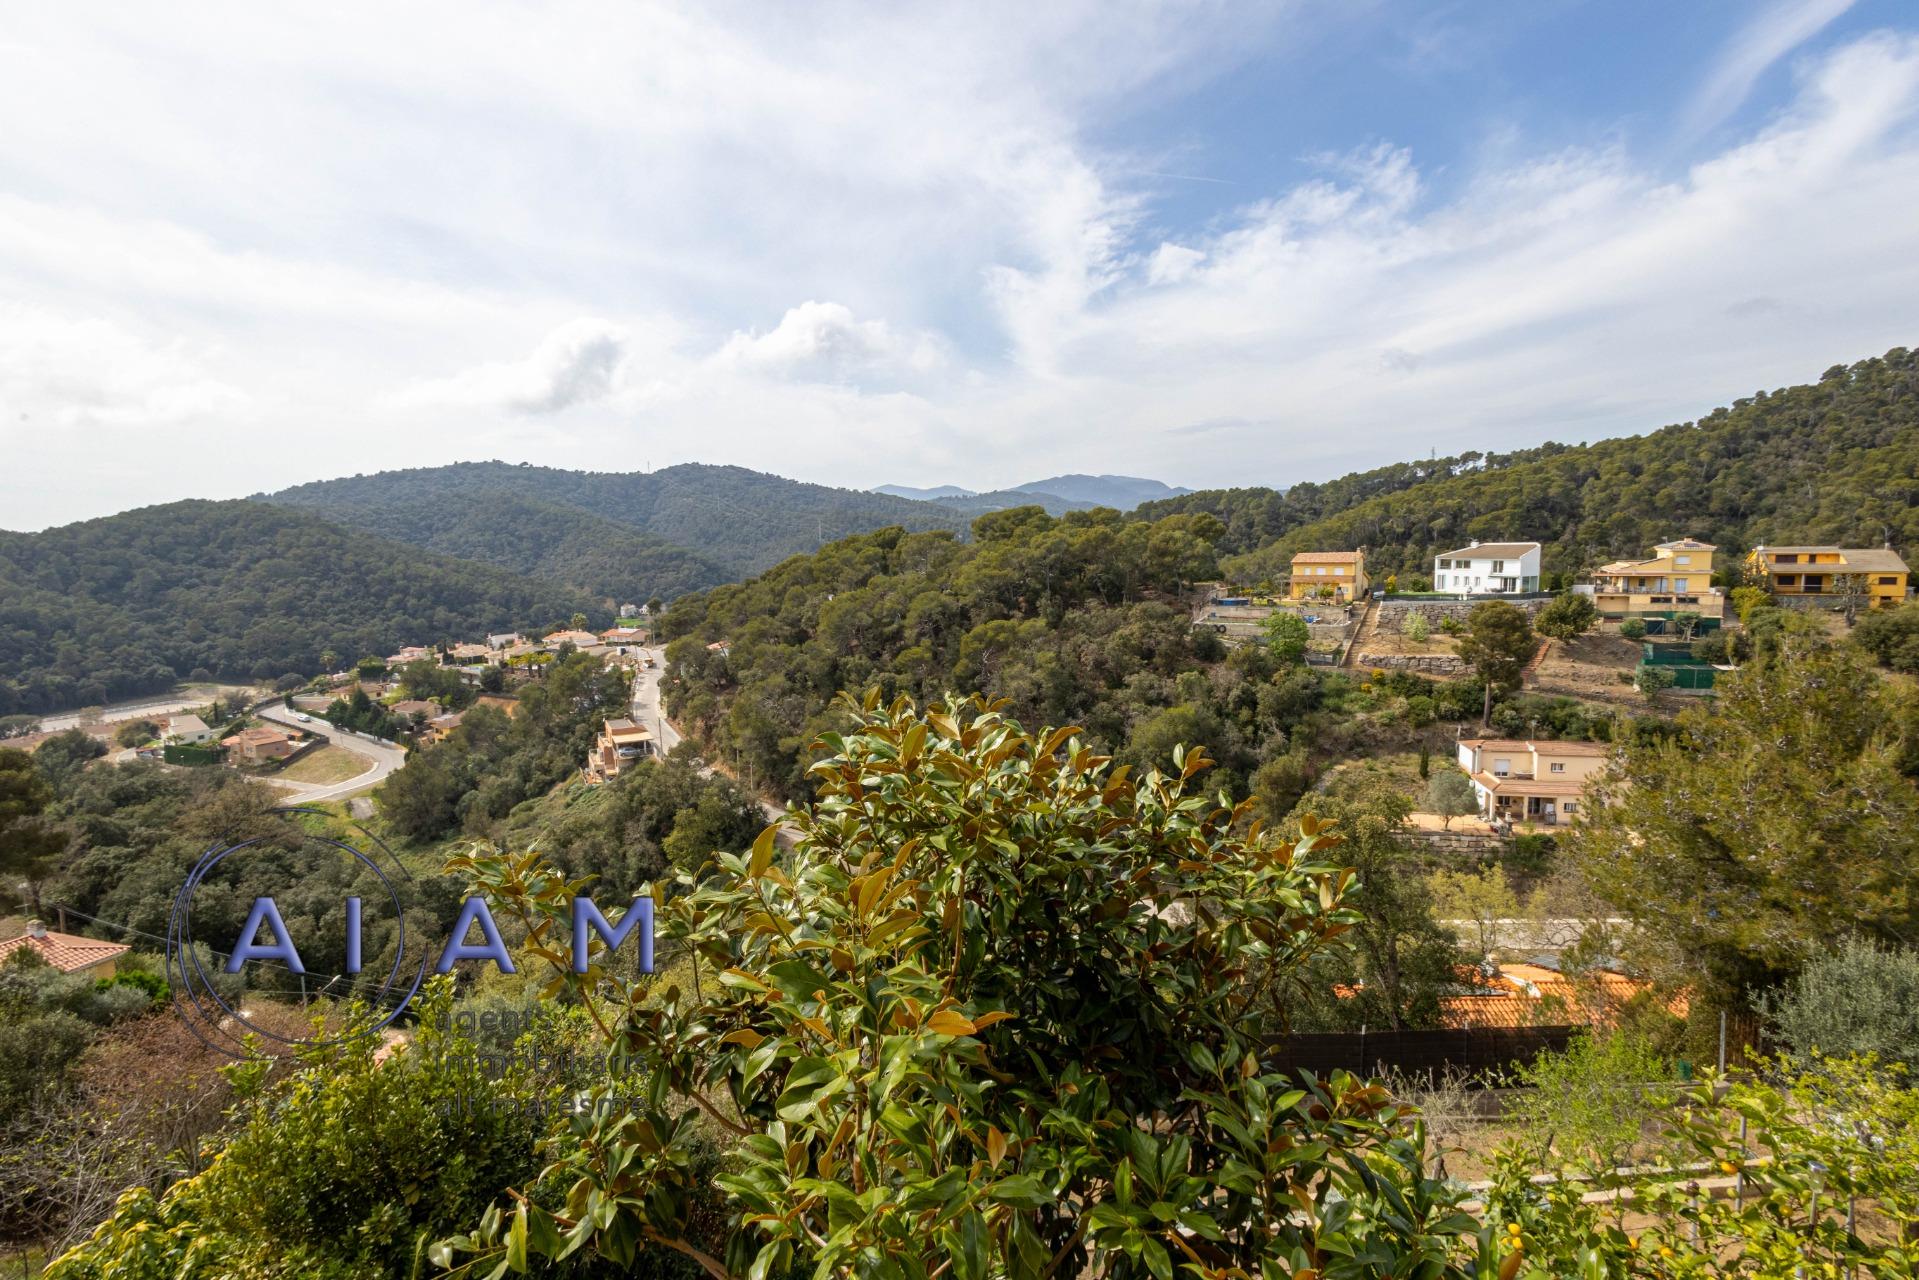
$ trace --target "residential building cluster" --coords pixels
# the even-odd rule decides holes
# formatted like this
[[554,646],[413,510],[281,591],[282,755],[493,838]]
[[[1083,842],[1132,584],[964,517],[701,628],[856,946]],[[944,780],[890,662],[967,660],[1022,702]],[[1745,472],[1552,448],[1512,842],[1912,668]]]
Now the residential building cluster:
[[[1691,536],[1653,545],[1647,558],[1612,561],[1593,570],[1574,590],[1592,597],[1600,615],[1610,618],[1691,614],[1717,619],[1725,617],[1725,591],[1715,583],[1717,547]],[[1857,597],[1871,609],[1900,604],[1913,595],[1910,569],[1894,549],[1761,545],[1746,557],[1746,573],[1755,583],[1789,602],[1810,597]],[[1472,542],[1433,557],[1432,593],[1464,599],[1539,595],[1544,589],[1541,543],[1523,540]],[[1293,554],[1284,593],[1285,600],[1350,602],[1378,594],[1367,571],[1365,548],[1354,550],[1308,550]]]

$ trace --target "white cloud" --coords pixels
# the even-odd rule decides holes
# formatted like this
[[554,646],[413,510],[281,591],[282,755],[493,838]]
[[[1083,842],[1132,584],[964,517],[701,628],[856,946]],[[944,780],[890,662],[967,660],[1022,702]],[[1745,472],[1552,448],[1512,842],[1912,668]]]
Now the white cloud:
[[1738,109],[1766,70],[1824,29],[1850,9],[1856,0],[1774,0],[1760,9],[1729,45],[1694,95],[1685,112],[1684,133],[1699,135],[1719,125]]
[[526,359],[481,365],[446,378],[419,382],[392,398],[396,407],[439,406],[502,409],[521,414],[548,414],[605,400],[615,390],[627,359],[628,336],[620,327],[601,320],[580,317],[553,330]]
[[104,319],[71,320],[21,305],[0,305],[0,439],[8,429],[37,433],[49,427],[80,430],[104,427],[161,428],[228,414],[249,404],[247,394],[204,371],[205,352],[196,352],[184,341],[156,343]]
[[[1206,85],[1238,61],[1287,47],[1298,8],[1162,7],[1151,3],[814,11],[742,24],[666,5],[567,0],[530,27],[524,11],[441,2],[398,10],[349,5],[309,19],[236,3],[182,12],[42,5],[15,16],[0,63],[0,454],[0,524],[33,526],[174,496],[239,494],[341,471],[495,456],[611,470],[691,460],[735,463],[838,484],[950,481],[984,489],[1054,471],[1137,472],[1185,484],[1285,483],[1403,456],[1642,429],[1915,338],[1910,299],[1918,294],[1919,43],[1899,35],[1858,39],[1801,65],[1790,110],[1678,170],[1657,167],[1621,143],[1527,153],[1523,124],[1486,123],[1504,141],[1474,164],[1383,142],[1318,159],[1309,179],[1247,183],[1241,207],[1178,220],[1132,181],[1172,158],[1115,150],[1116,120]],[[1690,118],[1724,123],[1763,72],[1830,22],[1836,4],[1769,8],[1707,77]],[[1324,144],[1278,120],[1245,121],[1272,155],[1310,155]]]
[[775,328],[763,334],[734,333],[712,358],[719,367],[736,367],[836,380],[856,375],[862,371],[924,373],[937,367],[943,359],[937,340],[929,334],[903,336],[882,320],[859,321],[845,304],[808,301],[788,310]]
[[1186,278],[1205,260],[1205,253],[1170,241],[1161,243],[1147,261],[1147,280],[1153,284],[1174,284]]

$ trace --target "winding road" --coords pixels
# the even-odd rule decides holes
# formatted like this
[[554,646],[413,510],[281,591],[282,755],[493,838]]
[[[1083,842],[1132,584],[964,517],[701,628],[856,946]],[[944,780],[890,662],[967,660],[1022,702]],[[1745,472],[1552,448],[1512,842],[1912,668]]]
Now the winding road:
[[[650,730],[659,744],[662,754],[669,753],[683,741],[682,735],[665,717],[660,696],[660,685],[666,673],[665,647],[653,647],[643,650],[657,664],[650,668],[643,666],[636,669],[633,682],[632,717],[636,723]],[[784,807],[758,796],[758,802],[764,816],[769,823],[782,826],[782,839],[789,839],[793,833],[785,826],[786,812]],[[715,772],[714,765],[707,763],[700,771],[710,778]]]
[[341,799],[374,787],[404,764],[406,752],[400,747],[334,727],[316,716],[303,721],[281,700],[257,707],[255,714],[262,718],[312,734],[368,760],[370,768],[353,778],[330,784],[302,783],[285,780],[270,780],[272,785],[287,790],[300,802],[315,802]]

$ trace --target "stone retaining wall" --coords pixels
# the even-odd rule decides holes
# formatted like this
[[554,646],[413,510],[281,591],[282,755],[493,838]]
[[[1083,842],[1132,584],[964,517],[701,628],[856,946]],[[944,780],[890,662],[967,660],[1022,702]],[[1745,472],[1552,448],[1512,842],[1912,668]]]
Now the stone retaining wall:
[[1354,660],[1353,666],[1361,670],[1407,671],[1423,675],[1447,677],[1466,674],[1470,668],[1464,660],[1453,654],[1415,655],[1374,654],[1361,652]]
[[1497,858],[1504,853],[1508,842],[1505,838],[1481,832],[1436,830],[1413,828],[1411,833],[1431,846],[1435,852],[1451,856],[1484,860]]
[[[1472,609],[1484,600],[1467,601],[1383,601],[1376,606],[1376,630],[1393,633],[1402,632],[1407,619],[1415,613],[1424,618],[1433,634],[1439,633],[1441,618],[1452,617],[1463,627]],[[1510,601],[1531,619],[1550,601],[1542,597]]]

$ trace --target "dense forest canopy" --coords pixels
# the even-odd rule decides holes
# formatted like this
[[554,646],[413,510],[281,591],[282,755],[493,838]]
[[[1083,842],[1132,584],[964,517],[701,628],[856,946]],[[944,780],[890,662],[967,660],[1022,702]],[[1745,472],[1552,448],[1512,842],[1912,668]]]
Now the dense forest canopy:
[[934,504],[880,494],[804,483],[738,467],[686,464],[646,473],[583,472],[485,461],[398,471],[309,483],[264,496],[269,503],[312,508],[342,522],[415,541],[402,527],[415,523],[394,514],[412,506],[438,509],[447,502],[484,508],[509,497],[569,509],[684,547],[735,577],[761,571],[793,554],[812,550],[825,541],[894,524],[912,530],[964,528],[965,516]]
[[416,549],[328,523],[309,513],[242,501],[190,501],[161,505],[32,534],[0,533],[0,713],[44,711],[161,691],[197,671],[216,677],[264,679],[288,673],[317,674],[329,652],[338,660],[520,627],[541,628],[584,611],[596,626],[607,622],[607,612],[577,590]]
[[1284,574],[1297,550],[1367,548],[1373,573],[1429,573],[1434,555],[1472,540],[1524,539],[1542,542],[1547,573],[1574,573],[1677,536],[1695,535],[1740,555],[1756,543],[1825,543],[1909,550],[1919,545],[1919,354],[1899,347],[1883,356],[1829,369],[1817,383],[1758,392],[1699,420],[1637,437],[1409,465],[1287,491],[1238,490],[1192,495],[1141,508],[1144,516],[1171,510],[1208,510],[1228,524],[1226,572],[1248,583]]
[[1227,664],[1216,634],[1193,627],[1186,602],[1192,585],[1216,571],[1212,547],[1220,524],[1204,513],[1135,522],[1108,510],[1049,517],[1035,506],[981,516],[965,544],[946,534],[885,530],[838,542],[753,580],[682,600],[666,616],[670,664],[666,693],[679,722],[750,782],[795,798],[806,793],[805,747],[835,722],[829,707],[837,692],[870,687],[931,698],[951,689],[1010,699],[1011,711],[1029,721],[1082,724],[1095,744],[1159,763],[1176,741],[1205,742],[1221,762],[1221,785],[1241,787],[1248,772],[1287,746],[1321,701],[1319,683],[1302,668],[1296,678],[1275,670],[1264,649],[1249,647]]
[[612,606],[657,598],[668,600],[734,579],[737,574],[709,558],[627,525],[572,506],[500,492],[480,500],[470,493],[423,494],[400,501],[345,505],[322,504],[313,509],[327,518],[396,541],[573,586]]

